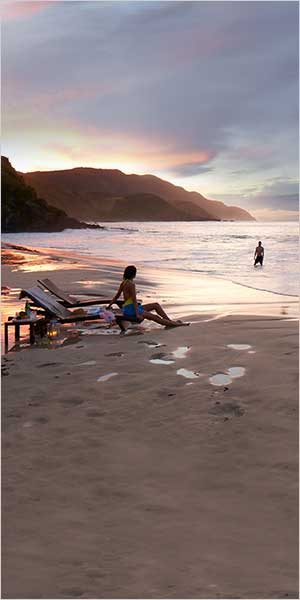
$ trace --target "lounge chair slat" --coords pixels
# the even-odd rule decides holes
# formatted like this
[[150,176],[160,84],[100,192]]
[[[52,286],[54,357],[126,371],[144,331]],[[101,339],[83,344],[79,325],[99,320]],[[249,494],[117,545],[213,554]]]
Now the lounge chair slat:
[[35,287],[24,289],[21,291],[22,296],[27,296],[38,306],[42,308],[52,315],[58,318],[66,318],[72,315],[71,311],[66,308],[60,304],[51,296],[43,291],[39,287],[35,286]]
[[65,306],[69,308],[74,307],[87,306],[95,304],[110,304],[111,298],[108,299],[103,297],[86,299],[84,300],[79,300],[72,296],[68,294],[60,288],[50,279],[47,278],[43,280],[37,280],[41,285],[48,290],[64,303]]
[[71,296],[65,292],[61,289],[57,287],[55,283],[51,280],[47,278],[43,280],[39,280],[37,281],[41,284],[52,293],[59,298],[60,298],[69,305],[72,306],[70,305],[76,304],[76,299]]

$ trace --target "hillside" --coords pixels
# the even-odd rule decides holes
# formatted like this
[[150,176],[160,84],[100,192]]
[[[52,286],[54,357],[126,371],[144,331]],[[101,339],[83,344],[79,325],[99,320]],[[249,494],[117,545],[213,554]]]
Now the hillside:
[[[221,202],[209,200],[197,192],[189,192],[184,189],[152,175],[128,175],[118,170],[83,168],[76,168],[69,170],[24,173],[23,177],[29,185],[33,185],[39,194],[55,206],[64,210],[76,218],[96,220],[125,220],[124,211],[124,198],[127,198],[126,220],[149,220],[148,216],[144,218],[143,213],[149,215],[149,207],[144,206],[149,200],[149,194],[164,201],[161,205],[161,214],[156,200],[156,212],[152,216],[152,220],[243,220],[255,220],[248,212],[240,208],[227,206]],[[140,202],[144,207],[138,206],[137,195],[140,195]],[[165,201],[170,206],[167,217],[166,208]],[[133,202],[130,206],[130,197]]]
[[1,209],[2,231],[7,232],[40,231],[61,231],[67,228],[74,228],[97,227],[88,225],[68,216],[64,211],[56,207],[51,206],[44,200],[38,197],[35,190],[24,182],[23,177],[18,174],[12,166],[7,157],[1,157],[1,197],[2,195]]
[[[86,202],[85,209],[78,211],[86,216],[85,218],[90,218],[108,221],[142,221],[188,221],[192,220],[191,215],[183,210],[180,210],[173,206],[165,200],[153,194],[145,193],[138,193],[125,196],[120,196],[106,197],[99,206],[94,207],[94,212],[91,213],[90,204]],[[199,212],[199,219],[212,220],[210,216],[203,211]],[[94,217],[87,217],[92,213]]]

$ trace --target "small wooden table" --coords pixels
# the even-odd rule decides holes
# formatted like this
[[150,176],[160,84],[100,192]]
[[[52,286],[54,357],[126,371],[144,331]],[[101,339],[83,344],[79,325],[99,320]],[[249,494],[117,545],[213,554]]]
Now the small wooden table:
[[13,319],[8,321],[4,323],[4,333],[5,351],[8,347],[8,328],[14,325],[15,329],[15,342],[19,342],[20,338],[20,327],[24,325],[29,325],[30,331],[30,344],[34,344],[35,340],[35,327],[38,321],[43,320],[45,318],[40,316],[33,319]]

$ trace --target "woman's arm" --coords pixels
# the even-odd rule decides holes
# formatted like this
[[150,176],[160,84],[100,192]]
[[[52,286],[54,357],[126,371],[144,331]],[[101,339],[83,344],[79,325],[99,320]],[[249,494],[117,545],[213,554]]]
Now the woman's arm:
[[116,294],[111,301],[107,307],[108,308],[109,308],[114,304],[121,294],[123,287],[124,283],[123,281],[120,285],[118,290]]

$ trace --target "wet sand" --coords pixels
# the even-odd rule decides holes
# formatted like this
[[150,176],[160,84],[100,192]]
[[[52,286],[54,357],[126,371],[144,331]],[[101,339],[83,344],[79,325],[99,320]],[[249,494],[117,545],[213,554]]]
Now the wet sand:
[[[242,313],[255,307],[254,296],[237,303],[221,303],[222,293],[205,286],[205,278],[201,278],[179,304],[175,273],[169,275],[169,290],[148,270],[138,286],[144,299],[164,300],[172,316],[192,317],[191,327],[168,330],[144,325],[130,335],[82,335],[75,344],[50,349],[35,347],[7,354],[2,361],[5,371],[2,387],[2,499],[3,515],[2,538],[2,598],[298,598],[298,342],[297,321],[282,319],[282,310],[292,315],[296,307],[286,299],[260,304],[260,315]],[[112,290],[124,265],[89,265],[81,271],[77,264],[54,272],[13,270],[12,264],[3,267],[2,285],[17,288],[34,284],[37,277],[50,276],[66,290],[105,294]],[[209,308],[196,299],[195,289],[205,297],[213,295],[216,302]]]

